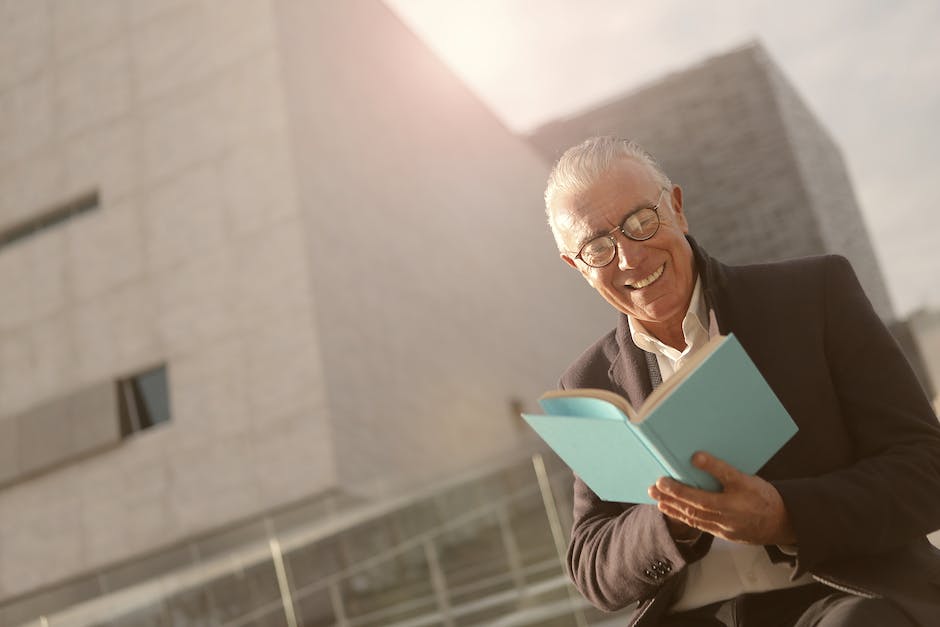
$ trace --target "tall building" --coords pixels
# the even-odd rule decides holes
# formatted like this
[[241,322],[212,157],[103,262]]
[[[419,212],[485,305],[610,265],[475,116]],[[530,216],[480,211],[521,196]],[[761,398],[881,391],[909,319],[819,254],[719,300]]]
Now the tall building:
[[849,258],[877,312],[889,322],[895,317],[840,149],[760,45],[755,42],[669,75],[634,92],[581,113],[546,124],[534,132],[529,139],[548,161],[556,159],[564,149],[590,136],[610,134],[629,137],[643,143],[685,193],[685,207],[692,233],[713,254],[727,263],[749,263],[824,253],[839,253]]
[[74,593],[102,571],[302,499],[341,494],[368,501],[486,464],[533,444],[517,415],[520,401],[534,400],[585,345],[612,324],[613,315],[574,274],[562,271],[540,207],[546,165],[524,140],[514,136],[378,1],[280,0],[140,2],[51,0],[0,3],[0,291],[0,604],[72,580]]

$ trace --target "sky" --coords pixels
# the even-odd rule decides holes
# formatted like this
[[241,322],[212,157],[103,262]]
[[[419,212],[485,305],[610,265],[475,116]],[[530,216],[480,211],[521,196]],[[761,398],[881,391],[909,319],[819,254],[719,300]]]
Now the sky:
[[711,0],[661,0],[656,2],[620,0],[384,0],[512,131],[525,133],[550,120],[587,109],[714,55],[758,39],[841,147],[897,314],[906,315],[918,308],[940,308],[940,136],[940,3],[933,0]]

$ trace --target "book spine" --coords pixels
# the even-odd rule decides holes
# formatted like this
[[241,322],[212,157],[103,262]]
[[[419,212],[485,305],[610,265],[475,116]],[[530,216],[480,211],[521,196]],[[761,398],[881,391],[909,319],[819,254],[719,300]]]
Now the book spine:
[[680,466],[677,461],[653,430],[645,427],[643,423],[629,425],[649,452],[660,464],[668,475],[677,480],[685,482],[684,474],[679,471]]

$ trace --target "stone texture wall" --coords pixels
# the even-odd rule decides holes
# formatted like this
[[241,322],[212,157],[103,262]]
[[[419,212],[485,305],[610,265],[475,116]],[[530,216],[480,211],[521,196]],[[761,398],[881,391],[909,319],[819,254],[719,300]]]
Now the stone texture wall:
[[[0,490],[0,599],[133,555],[333,485],[335,476],[325,400],[319,340],[314,332],[311,289],[290,150],[275,21],[268,1],[6,0],[0,8],[0,230],[87,191],[99,190],[100,208],[0,249],[0,422],[56,399],[160,363],[167,363],[173,422],[134,436],[116,448]],[[38,449],[16,451],[22,457],[42,456],[43,438],[28,438]]]
[[322,343],[339,476],[343,484],[373,495],[400,481],[429,481],[442,474],[486,462],[490,456],[525,446],[531,436],[510,406],[515,398],[534,410],[534,399],[554,384],[564,367],[591,342],[615,325],[615,313],[571,270],[560,261],[545,221],[541,198],[548,167],[526,142],[511,134],[384,5],[365,0],[338,3],[278,0],[289,108],[313,289],[316,299],[318,334]]
[[515,398],[529,408],[586,345],[615,325],[615,314],[557,256],[540,207],[547,166],[525,141],[512,136],[380,1],[152,0],[1,0],[0,10],[0,231],[82,193],[98,190],[101,207],[0,250],[0,420],[24,415],[56,398],[166,362],[173,421],[136,435],[114,448],[0,490],[0,600],[125,559],[285,502],[334,488],[380,496],[391,486],[431,481],[532,444],[533,438],[513,410]]

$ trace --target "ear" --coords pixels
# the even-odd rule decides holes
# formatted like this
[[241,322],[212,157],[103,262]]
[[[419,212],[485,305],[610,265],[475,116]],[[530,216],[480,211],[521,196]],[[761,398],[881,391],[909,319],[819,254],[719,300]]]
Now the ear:
[[564,262],[579,272],[586,281],[593,285],[591,273],[591,268],[585,264],[577,264],[575,259],[565,253],[561,253],[560,256]]
[[683,211],[683,197],[681,187],[677,185],[674,185],[670,195],[673,217],[683,233],[688,233],[688,225],[686,217]]

